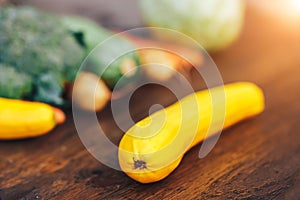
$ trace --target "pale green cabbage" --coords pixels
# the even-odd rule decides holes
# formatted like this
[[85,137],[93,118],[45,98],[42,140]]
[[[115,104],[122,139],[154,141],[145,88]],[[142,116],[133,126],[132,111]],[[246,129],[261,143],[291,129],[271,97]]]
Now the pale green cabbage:
[[[157,1],[151,0],[140,0],[142,14],[146,23],[150,26],[162,27],[177,30],[189,36],[201,44],[205,49],[212,51],[223,49],[229,45],[238,37],[241,30],[244,19],[244,1],[240,0],[161,0]],[[157,37],[166,38],[174,38],[164,34],[160,31]]]

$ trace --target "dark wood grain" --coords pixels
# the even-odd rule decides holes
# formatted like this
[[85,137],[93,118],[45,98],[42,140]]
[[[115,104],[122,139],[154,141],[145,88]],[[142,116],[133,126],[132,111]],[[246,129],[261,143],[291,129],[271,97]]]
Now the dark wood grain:
[[[252,119],[243,122],[223,132],[216,146],[210,154],[203,159],[198,159],[198,153],[200,146],[195,147],[186,155],[181,164],[169,177],[160,182],[147,185],[142,185],[132,180],[121,172],[109,168],[101,164],[89,154],[82,144],[76,132],[71,113],[69,113],[67,122],[47,135],[39,138],[21,141],[7,142],[0,142],[0,200],[15,199],[300,199],[300,141],[299,137],[300,129],[300,77],[300,29],[285,23],[280,24],[276,18],[268,16],[251,5],[247,10],[246,24],[241,37],[233,46],[226,50],[212,55],[221,72],[226,83],[237,81],[253,81],[262,87],[266,96],[266,109],[264,113]],[[137,120],[147,115],[149,106],[154,103],[160,103],[166,106],[174,101],[174,96],[163,89],[156,86],[147,86],[136,93],[131,103],[133,117]],[[123,134],[113,121],[110,109],[106,108],[103,112],[99,113],[100,124],[110,133],[111,140],[117,144]],[[193,83],[196,88],[204,87],[194,75]]]

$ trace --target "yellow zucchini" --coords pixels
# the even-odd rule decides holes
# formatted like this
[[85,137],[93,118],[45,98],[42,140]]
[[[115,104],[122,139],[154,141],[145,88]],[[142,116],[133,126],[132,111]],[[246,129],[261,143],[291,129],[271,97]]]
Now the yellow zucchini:
[[[264,98],[263,93],[260,88],[251,83],[240,82],[238,83],[230,84],[212,89],[198,92],[190,95],[186,97],[174,104],[147,117],[139,122],[127,131],[120,142],[118,155],[120,167],[128,176],[141,183],[149,183],[161,180],[170,174],[179,164],[186,152],[208,136],[211,136],[219,131],[247,118],[254,116],[262,112],[264,108]],[[220,98],[212,100],[211,96],[219,96]]]
[[21,139],[34,137],[42,135],[48,132],[54,128],[57,123],[56,116],[56,111],[50,106],[46,104],[37,102],[30,102],[21,100],[17,100],[2,98],[0,98],[0,139],[4,140]]

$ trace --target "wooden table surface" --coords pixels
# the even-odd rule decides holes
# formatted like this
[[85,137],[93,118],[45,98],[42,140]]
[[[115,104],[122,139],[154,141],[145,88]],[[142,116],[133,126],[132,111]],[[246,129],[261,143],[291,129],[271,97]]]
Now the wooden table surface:
[[[199,145],[186,154],[180,166],[171,175],[161,182],[145,185],[140,184],[130,179],[123,173],[109,168],[99,162],[90,155],[82,144],[75,130],[73,119],[70,112],[66,123],[45,136],[39,138],[21,141],[5,142],[0,142],[0,200],[15,199],[210,199],[300,199],[300,106],[299,102],[300,96],[300,28],[259,11],[250,5],[247,10],[246,20],[243,32],[239,40],[227,50],[212,55],[221,72],[226,83],[237,81],[252,81],[263,88],[266,98],[266,109],[264,113],[252,119],[243,122],[223,132],[217,144],[211,153],[203,159],[198,158]],[[137,119],[147,115],[148,107],[142,106],[156,103],[167,105],[174,101],[173,96],[160,88],[149,86],[139,91],[133,101],[132,112]],[[112,140],[117,144],[123,134],[113,122],[110,109],[106,108],[100,115],[101,124],[110,131]],[[195,78],[192,84],[201,87]]]

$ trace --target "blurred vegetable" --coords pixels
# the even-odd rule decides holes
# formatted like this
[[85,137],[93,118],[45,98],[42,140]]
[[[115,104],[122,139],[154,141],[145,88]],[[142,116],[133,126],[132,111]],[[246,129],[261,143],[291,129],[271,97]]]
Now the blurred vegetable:
[[[112,89],[114,88],[118,81],[122,80],[119,86],[123,86],[137,78],[138,78],[139,74],[138,65],[139,67],[139,59],[137,54],[134,50],[134,46],[127,40],[118,36],[110,38],[114,34],[109,31],[103,28],[96,23],[88,19],[82,17],[76,16],[64,16],[63,19],[64,24],[69,28],[82,46],[86,48],[86,54],[90,54],[87,60],[88,67],[84,70],[88,70],[100,76],[108,86]],[[108,42],[101,43],[106,40],[109,39]]]
[[99,44],[110,37],[111,37],[112,34],[107,30],[92,20],[79,16],[75,16],[69,15],[71,16],[61,16],[62,18],[61,19],[63,23],[67,28],[75,37],[77,41],[81,44],[81,46],[85,47],[87,56],[98,44]]
[[60,125],[64,123],[66,119],[66,116],[64,112],[58,108],[54,107],[52,107],[52,108],[54,112],[54,117],[57,124],[58,125]]
[[[64,101],[62,97],[65,82],[73,81],[80,65],[84,57],[84,51],[58,17],[35,9],[30,7],[4,7],[0,9],[0,62],[8,67],[13,68],[9,73],[21,74],[23,80],[26,74],[24,85],[20,85],[20,80],[14,79],[16,83],[10,82],[13,80],[5,74],[1,81],[1,87],[9,87],[10,84],[17,84],[22,92],[12,93],[7,96],[7,90],[0,90],[0,96],[19,99],[25,96],[32,100],[36,100],[58,105],[62,105]],[[1,70],[8,70],[1,67]],[[32,87],[32,90],[27,89]]]
[[[235,83],[209,90],[201,91],[190,95],[165,109],[159,111],[140,121],[126,132],[121,141],[119,147],[119,161],[121,169],[129,176],[135,180],[142,183],[149,183],[161,180],[174,171],[181,161],[185,153],[190,149],[205,139],[206,135],[211,136],[217,132],[221,131],[222,127],[226,128],[235,124],[240,121],[258,114],[264,110],[264,96],[260,88],[251,83]],[[220,96],[225,94],[224,99],[220,98],[214,106],[210,93]],[[220,108],[221,112],[217,115],[213,112],[215,108]],[[213,124],[214,121],[220,124]],[[223,116],[225,120],[223,126]],[[222,109],[223,104],[225,109]]]
[[180,68],[185,66],[185,64],[183,60],[178,57],[178,56],[167,51],[160,50],[158,49],[140,49],[139,52],[141,63],[144,65],[143,70],[148,77],[150,77],[155,80],[162,81],[167,81],[173,77]]
[[194,67],[199,67],[203,64],[204,60],[202,53],[197,49],[176,45],[170,43],[166,43],[138,37],[131,35],[125,35],[135,46],[139,48],[138,52],[140,59],[142,65],[145,65],[143,69],[147,76],[153,79],[161,81],[168,81],[175,73],[179,72],[184,74],[188,74],[190,70]]
[[24,100],[15,100],[3,98],[0,98],[0,139],[3,140],[22,139],[40,136],[45,134],[52,130],[56,125],[64,122],[65,118],[64,113],[60,110],[43,103],[23,101]]
[[10,66],[4,65],[0,63],[0,96],[8,98],[14,98],[21,99],[30,95],[32,91],[32,80],[31,76],[30,76],[25,73],[16,71],[16,69],[15,68]]
[[35,92],[34,96],[30,98],[35,101],[46,102],[47,102],[58,105],[63,105],[65,101],[61,96],[63,94],[63,90],[64,88],[63,84],[59,78],[60,76],[52,72],[44,72],[46,73],[41,73],[35,80],[35,86],[36,84]]
[[[158,3],[155,3],[151,0],[141,0],[140,3],[144,19],[148,25],[177,30],[189,36],[199,42],[205,49],[212,51],[223,49],[233,42],[239,35],[243,23],[244,13],[244,1],[240,0],[212,0],[208,1],[204,0],[187,0],[183,1],[179,0],[162,0]],[[163,34],[160,30],[156,35],[157,37],[178,42],[179,37],[171,38],[174,36],[167,34],[169,33]]]
[[80,72],[73,86],[72,92],[70,95],[72,98],[74,103],[80,107],[81,108],[88,111],[98,111],[102,110],[110,99],[111,95],[110,91],[102,80],[98,79],[100,78],[94,74],[87,72]]

